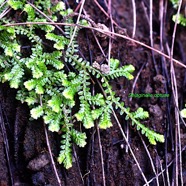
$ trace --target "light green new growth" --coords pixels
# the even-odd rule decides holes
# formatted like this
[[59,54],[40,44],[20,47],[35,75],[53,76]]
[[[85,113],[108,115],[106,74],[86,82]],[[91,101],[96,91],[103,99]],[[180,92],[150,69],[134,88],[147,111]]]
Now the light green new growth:
[[[62,131],[61,142],[61,150],[58,159],[59,163],[63,163],[66,168],[72,167],[72,143],[76,144],[80,147],[86,146],[86,133],[76,130],[79,122],[87,129],[94,127],[95,120],[98,120],[100,129],[105,129],[112,126],[111,116],[112,114],[112,109],[119,109],[121,115],[125,114],[127,119],[132,120],[132,125],[136,125],[137,129],[148,138],[151,144],[156,144],[156,142],[164,142],[164,137],[141,124],[139,120],[148,118],[148,113],[141,108],[134,112],[130,112],[130,109],[124,107],[124,103],[119,100],[121,99],[114,94],[108,80],[123,76],[130,80],[133,76],[134,67],[130,64],[119,68],[119,61],[116,59],[110,59],[110,73],[104,74],[90,65],[90,63],[82,59],[78,54],[77,32],[69,47],[70,40],[75,28],[69,26],[65,26],[65,36],[56,33],[55,26],[47,25],[32,25],[8,27],[2,26],[8,22],[13,22],[13,18],[3,17],[0,22],[0,48],[1,52],[0,59],[0,81],[3,82],[9,81],[10,87],[18,89],[16,98],[23,103],[25,102],[29,105],[31,117],[35,119],[42,118],[47,125],[50,131],[55,132]],[[48,21],[32,7],[24,1],[9,0],[0,11],[9,6],[16,11],[22,12],[24,21],[35,22],[44,22]],[[55,22],[59,14],[63,17],[68,15],[73,10],[67,9],[62,1],[52,6],[49,0],[42,1],[36,0],[34,2],[36,7],[41,10]],[[91,92],[91,77],[97,78],[101,81],[104,92],[98,92],[93,96]],[[30,53],[26,54],[22,51],[23,45],[22,40],[27,39],[30,47]],[[46,40],[50,40],[53,45],[52,47],[46,45]],[[65,20],[69,23],[73,22],[71,18]],[[38,29],[43,31],[38,34]],[[83,25],[86,22],[82,21]]]
[[[178,18],[177,15],[175,15],[177,14],[173,15],[172,19],[175,23],[176,19],[177,18],[178,20],[177,19],[178,23],[179,24],[183,26],[186,26],[186,16],[185,18],[186,15],[180,14],[179,13]],[[173,5],[174,8],[177,9],[178,9],[179,1],[180,0],[170,0]]]
[[[180,112],[180,113],[183,118],[186,118],[186,108],[182,109]],[[184,106],[186,107],[186,105]]]

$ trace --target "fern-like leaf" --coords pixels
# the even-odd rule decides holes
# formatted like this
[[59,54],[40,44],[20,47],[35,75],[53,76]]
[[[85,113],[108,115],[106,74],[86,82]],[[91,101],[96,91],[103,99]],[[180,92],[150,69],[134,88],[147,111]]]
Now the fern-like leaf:
[[61,150],[58,158],[58,162],[61,164],[62,162],[63,164],[66,169],[70,169],[68,168],[72,167],[72,157],[71,142],[71,137],[70,133],[66,132],[67,133],[62,135],[61,146]]
[[29,112],[31,113],[31,117],[35,119],[37,119],[43,115],[44,114],[43,107],[39,106],[34,108]]
[[110,109],[108,105],[107,108],[105,108],[102,115],[101,116],[99,123],[99,127],[102,129],[106,129],[111,127],[112,126],[111,117],[111,107]]
[[85,133],[79,132],[77,130],[73,129],[71,131],[72,140],[80,147],[84,147],[86,144],[86,138],[87,138]]
[[112,78],[112,79],[123,76],[130,80],[134,78],[132,74],[131,74],[135,69],[133,65],[125,65],[125,66],[115,69],[116,70],[111,70],[107,76],[109,77],[107,78]]
[[53,98],[48,101],[48,106],[52,108],[53,111],[59,113],[61,111],[60,106],[61,108],[62,100],[61,101],[60,96],[56,95],[52,97]]

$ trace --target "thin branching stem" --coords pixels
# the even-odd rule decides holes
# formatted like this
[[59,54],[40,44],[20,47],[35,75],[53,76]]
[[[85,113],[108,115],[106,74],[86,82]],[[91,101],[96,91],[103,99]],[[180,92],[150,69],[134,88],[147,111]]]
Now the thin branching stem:
[[[177,29],[178,21],[178,17],[181,9],[182,1],[183,0],[179,0],[178,10],[177,11],[176,18],[173,31],[172,37],[172,41],[170,55],[170,61],[171,65],[170,68],[172,86],[173,98],[175,102],[175,139],[175,167],[176,171],[175,176],[175,184],[178,185],[179,185],[178,179],[179,171],[180,169],[180,175],[181,185],[183,185],[183,180],[182,165],[181,140],[180,122],[179,117],[179,113],[177,109],[178,107],[179,109],[178,101],[178,97],[177,82],[175,74],[174,66],[173,61],[174,46],[176,33]],[[178,155],[179,152],[179,157]]]
[[[78,25],[80,20],[83,9],[83,8],[85,1],[86,0],[82,0],[81,3],[81,5],[78,17],[76,23]],[[75,35],[77,32],[77,28],[79,27],[75,26],[73,33],[70,39],[70,42],[68,46],[69,48],[70,46],[71,45],[73,40],[74,40]]]
[[149,158],[153,172],[154,172],[156,179],[157,186],[159,186],[159,182],[157,173],[155,169],[155,166],[149,151],[145,142],[142,137],[140,133],[139,132],[140,137],[146,152]]
[[124,132],[118,119],[114,110],[112,108],[112,112],[115,119],[122,135],[129,148],[131,154],[140,172],[147,186],[149,186],[149,184],[147,180],[145,175],[144,174],[142,169],[133,151],[128,141]]
[[[66,23],[59,23],[43,22],[26,22],[22,23],[13,23],[2,25],[7,27],[10,26],[18,26],[29,25],[27,26],[32,25],[48,25],[46,24],[50,25],[54,25],[69,26],[78,26],[84,28],[92,29],[107,35],[111,37],[111,35],[125,39],[140,45],[154,51],[168,59],[170,59],[170,56],[165,54],[166,53],[161,52],[161,51],[147,45],[146,44],[139,41],[131,38],[127,36],[112,32],[103,30],[99,28],[95,28],[90,26],[86,26],[74,24]],[[185,65],[181,62],[180,61],[173,58],[172,57],[172,61],[179,65],[180,66],[184,67],[185,69],[186,67],[186,65]]]
[[103,186],[106,186],[105,173],[103,156],[103,152],[101,142],[100,132],[98,124],[97,123],[96,128],[98,136],[98,140],[100,153],[101,166],[102,172],[102,176]]
[[54,21],[48,17],[45,13],[39,10],[36,6],[31,3],[27,1],[27,3],[31,6],[42,15],[46,18],[48,19],[46,20],[48,20],[52,23],[53,23],[55,27],[59,29],[63,35],[65,35],[64,31],[57,25],[56,25]]

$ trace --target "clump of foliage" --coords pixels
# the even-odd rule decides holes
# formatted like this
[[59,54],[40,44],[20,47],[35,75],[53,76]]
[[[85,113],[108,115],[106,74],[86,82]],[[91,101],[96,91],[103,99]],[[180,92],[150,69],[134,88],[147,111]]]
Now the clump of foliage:
[[[183,118],[186,118],[186,108],[182,109],[180,112],[180,113]],[[186,105],[184,106],[186,107]]]
[[[151,144],[156,144],[156,142],[164,142],[164,136],[153,131],[148,128],[139,121],[148,117],[148,113],[139,107],[135,112],[131,112],[129,108],[124,107],[124,105],[112,90],[108,80],[123,76],[130,80],[133,78],[132,72],[134,71],[134,67],[130,64],[119,68],[119,61],[116,59],[111,59],[109,72],[104,73],[94,67],[88,62],[82,59],[78,54],[77,31],[72,41],[70,41],[74,31],[73,26],[65,26],[65,35],[60,34],[56,28],[48,24],[42,25],[36,24],[21,26],[6,26],[7,23],[14,23],[15,18],[6,14],[0,21],[0,82],[9,82],[11,88],[18,89],[16,98],[23,103],[26,102],[30,108],[31,117],[34,119],[42,118],[47,125],[50,131],[55,132],[61,131],[61,150],[58,159],[59,163],[63,163],[66,168],[72,167],[72,142],[81,147],[86,146],[86,134],[78,130],[77,124],[81,124],[87,129],[93,127],[96,119],[101,129],[106,129],[112,126],[111,117],[112,109],[119,109],[122,116],[125,112],[126,118],[132,120],[132,125],[137,125],[137,130],[141,130],[142,134],[146,136]],[[20,15],[23,22],[47,22],[47,20],[26,1],[12,0],[8,0],[0,10],[2,12],[11,6],[16,16]],[[51,4],[50,0],[34,0],[35,6],[54,21],[57,21],[58,17],[65,17],[72,13],[72,9],[66,9],[65,4],[61,1],[54,5]],[[94,77],[101,80],[104,92],[97,92],[93,96],[91,92],[91,79]],[[67,23],[73,23],[72,18],[65,19]],[[79,24],[86,24],[83,20]],[[26,53],[24,47],[29,48]],[[24,46],[23,40],[28,44]],[[52,46],[45,43],[52,43]]]
[[[186,15],[185,15],[181,13],[178,15],[178,24],[183,25],[181,26],[186,26],[186,16],[185,18]],[[179,4],[179,0],[170,0],[173,5],[174,8],[177,9]],[[176,19],[177,15],[175,15],[177,14],[173,15],[172,19],[175,23]]]

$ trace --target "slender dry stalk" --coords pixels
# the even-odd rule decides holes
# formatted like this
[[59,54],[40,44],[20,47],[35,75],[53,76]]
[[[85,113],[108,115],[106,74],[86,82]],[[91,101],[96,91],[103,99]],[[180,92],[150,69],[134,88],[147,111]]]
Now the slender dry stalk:
[[[132,85],[131,94],[133,94],[134,90],[135,87],[138,79],[143,69],[147,62],[143,63],[143,64],[137,74]],[[126,137],[128,141],[129,139],[129,124],[127,120],[127,124]],[[128,145],[126,145],[126,154],[128,151]],[[129,100],[130,103],[132,101],[132,97],[130,97]]]
[[74,155],[78,169],[82,182],[83,186],[84,185],[84,181],[81,171],[79,163],[78,158],[75,147],[74,146],[73,144],[73,149]]
[[6,8],[0,15],[0,19],[2,19],[9,11],[10,13],[11,8]]
[[133,14],[133,27],[132,38],[136,37],[135,36],[136,30],[136,5],[135,0],[132,0]]
[[59,186],[62,186],[61,181],[59,177],[59,175],[57,171],[57,170],[53,157],[50,144],[48,136],[47,127],[46,129],[46,125],[43,121],[43,124],[45,135],[47,146],[49,152],[50,158],[54,172],[55,175]]
[[[2,26],[16,26],[31,25],[36,25],[34,24],[42,25],[55,25],[66,26],[64,25],[71,26],[78,26],[84,28],[91,29],[97,31],[106,35],[109,37],[115,36],[116,37],[122,38],[129,41],[133,42],[142,46],[149,49],[154,51],[155,52],[168,59],[170,59],[170,56],[167,55],[159,50],[149,46],[149,45],[146,44],[137,40],[133,39],[132,38],[125,35],[120,34],[109,31],[102,30],[102,29],[89,26],[85,26],[77,24],[63,23],[59,23],[43,22],[25,22],[21,23],[16,23],[6,24]],[[181,62],[180,61],[173,58],[172,57],[172,61],[178,65],[182,67],[186,68],[186,65],[185,65]]]
[[[153,32],[153,0],[150,0],[150,10],[149,19],[150,23],[149,21],[150,25],[149,23],[150,31],[150,43],[151,47],[154,47]],[[159,71],[157,63],[154,56],[154,52],[155,51],[151,50],[152,54],[152,57],[156,73],[157,74],[159,74]]]
[[142,169],[133,151],[128,141],[127,140],[126,136],[124,132],[118,119],[114,110],[112,108],[112,112],[115,119],[122,135],[129,148],[131,154],[140,172],[147,186],[149,186],[148,182],[145,175],[144,174]]
[[[78,24],[80,20],[83,9],[85,1],[86,0],[82,0],[81,3],[79,14],[78,18],[77,19],[76,24]],[[75,26],[71,39],[69,44],[68,47],[72,44],[72,42],[74,39],[75,35],[77,31],[77,26]]]
[[[110,18],[109,14],[105,11],[97,1],[98,0],[94,0],[94,2],[98,7],[107,17],[108,18]],[[113,24],[119,27],[121,27],[116,23],[113,19]],[[108,6],[106,2],[105,4]]]
[[[166,12],[167,4],[167,0],[164,4],[164,0],[160,0],[159,5],[160,9],[159,7],[159,12],[160,28],[160,48],[162,52],[164,52],[163,39],[165,39],[164,32],[165,22]],[[168,186],[170,186],[170,175],[168,171],[167,162],[167,158],[165,158],[166,166],[166,174],[167,182]],[[167,67],[165,63],[165,59],[162,55],[161,57],[162,65],[164,65],[163,67],[167,73]],[[166,156],[167,154],[167,142],[165,144],[165,157],[168,157]],[[169,127],[167,127],[167,134],[169,131]],[[167,113],[167,118],[169,118],[169,116]],[[166,81],[169,82],[169,80]],[[166,77],[168,77],[167,75]],[[167,141],[167,139],[165,140]],[[168,102],[167,103],[168,105]]]
[[[101,166],[102,172],[102,176],[103,186],[106,186],[105,171],[104,166],[104,162],[103,153],[101,140],[99,127],[97,121],[96,124],[96,129],[98,137],[98,141],[100,154]],[[95,88],[93,83],[93,85],[92,94],[95,95]]]
[[106,186],[105,173],[104,166],[103,153],[102,149],[101,140],[99,128],[98,124],[97,123],[96,128],[98,136],[98,140],[100,153],[101,165],[102,172],[102,176],[103,186]]
[[26,2],[31,6],[38,12],[42,15],[48,20],[52,23],[54,23],[54,26],[60,30],[63,35],[65,35],[64,31],[57,25],[55,25],[55,22],[51,19],[44,13],[41,11],[33,4],[28,1]]
[[[181,142],[180,122],[179,119],[179,113],[177,109],[178,107],[179,109],[178,98],[177,81],[176,79],[174,67],[173,60],[172,61],[174,51],[174,47],[176,32],[177,31],[178,17],[181,9],[182,1],[183,0],[179,0],[179,4],[176,16],[172,37],[172,41],[170,55],[170,59],[171,67],[170,65],[171,81],[172,87],[173,97],[175,104],[175,110],[174,108],[175,116],[175,153],[175,174],[175,185],[178,186],[179,184],[178,177],[180,171],[180,175],[181,185],[183,185],[183,180],[182,165]],[[179,157],[178,155],[179,153]]]
[[[131,147],[129,142],[128,141],[126,136],[124,132],[117,116],[114,110],[112,108],[112,113],[118,126],[123,137],[125,141],[128,146],[130,152],[140,172],[143,178],[145,183],[146,183],[147,186],[149,185],[145,175],[144,174],[140,165]],[[97,82],[103,93],[106,98],[106,93],[105,93],[103,88],[100,82],[97,80]]]
[[[111,6],[112,8],[111,4],[111,0],[109,0],[108,7],[108,12],[110,17],[111,25],[111,31],[114,32],[113,21],[112,17],[112,13]],[[108,54],[108,65],[110,68],[110,61],[111,55],[112,43],[112,39],[113,38],[109,37],[109,41]]]
[[1,9],[5,4],[6,4],[8,0],[4,1],[0,6]]
[[8,166],[8,169],[9,171],[11,184],[14,185],[14,178],[15,176],[13,175],[11,162],[10,159],[10,151],[8,139],[6,130],[5,123],[3,117],[3,113],[1,103],[0,101],[0,125],[3,139],[5,150],[6,157]]
[[144,147],[147,154],[149,158],[153,172],[154,172],[156,179],[157,186],[161,185],[159,183],[159,182],[157,173],[155,169],[155,166],[150,153],[145,142],[144,141],[140,133],[138,132],[139,135]]
[[[47,146],[49,153],[50,158],[54,172],[55,175],[59,186],[62,186],[61,181],[59,177],[59,175],[57,171],[57,170],[53,157],[51,148],[49,139],[48,134],[47,127],[46,129],[46,125],[43,120],[43,125],[45,136]],[[43,106],[42,101],[42,96],[40,96],[40,105]]]
[[[94,34],[94,30],[91,30],[97,44],[103,56],[106,58],[106,55],[97,37],[95,33]],[[86,15],[84,16],[88,16],[85,10],[83,10],[83,13]]]

